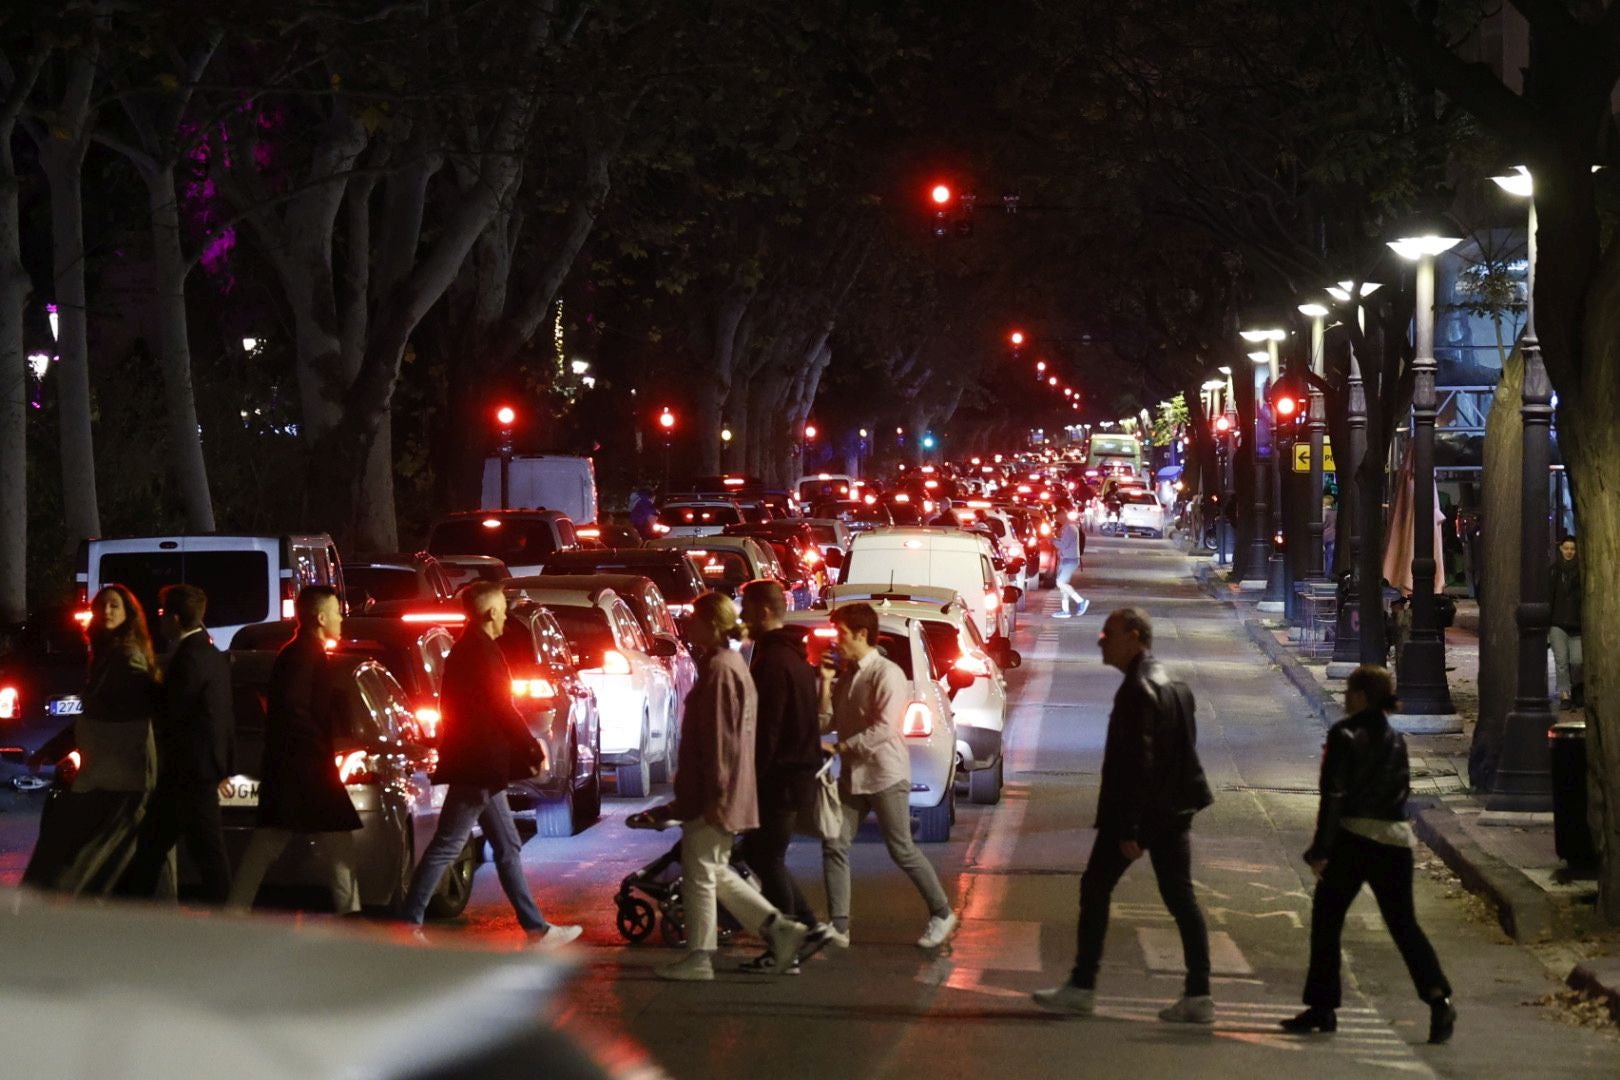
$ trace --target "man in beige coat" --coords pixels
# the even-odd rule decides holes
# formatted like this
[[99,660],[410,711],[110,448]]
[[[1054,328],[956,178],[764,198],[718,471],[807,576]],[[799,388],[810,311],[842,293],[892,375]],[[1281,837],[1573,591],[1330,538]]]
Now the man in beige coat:
[[691,643],[701,654],[699,678],[687,698],[674,787],[676,800],[657,815],[682,821],[682,897],[687,927],[687,952],[680,961],[657,969],[661,978],[688,981],[708,981],[714,978],[713,957],[717,947],[717,898],[743,926],[758,933],[770,947],[776,973],[798,970],[793,963],[809,929],[781,913],[729,865],[736,834],[758,827],[754,748],[758,698],[748,668],[729,643],[741,634],[735,605],[723,594],[709,592],[696,599],[689,629]]

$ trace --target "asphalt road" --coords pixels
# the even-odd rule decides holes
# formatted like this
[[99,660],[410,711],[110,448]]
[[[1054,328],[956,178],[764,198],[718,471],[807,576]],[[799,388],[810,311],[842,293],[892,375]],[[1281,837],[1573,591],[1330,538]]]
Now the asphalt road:
[[[1613,1036],[1554,1022],[1553,1011],[1534,1002],[1558,987],[1530,953],[1510,943],[1443,879],[1420,872],[1417,908],[1454,985],[1461,1019],[1450,1047],[1424,1046],[1427,1020],[1368,894],[1353,907],[1345,942],[1345,1002],[1336,1036],[1285,1037],[1274,1024],[1297,1010],[1308,945],[1309,871],[1299,859],[1315,816],[1315,774],[1323,731],[1288,684],[1248,642],[1231,610],[1197,590],[1187,560],[1164,542],[1091,539],[1087,563],[1092,610],[1081,620],[1051,620],[1054,593],[1032,594],[1016,639],[1025,664],[1013,674],[1006,794],[996,808],[962,806],[951,843],[925,847],[963,915],[953,946],[934,955],[915,948],[928,913],[869,827],[853,852],[853,948],[816,957],[796,979],[724,973],[754,948],[722,949],[721,976],[709,985],[657,981],[651,969],[676,955],[657,940],[628,946],[615,929],[613,897],[621,878],[674,843],[674,836],[625,829],[627,814],[664,799],[607,802],[601,822],[570,840],[531,839],[524,852],[530,880],[549,919],[585,924],[580,973],[558,1006],[557,1020],[612,1059],[654,1063],[676,1077],[894,1077],[1257,1076],[1289,1069],[1322,1078],[1365,1076],[1384,1070],[1445,1077],[1620,1075],[1620,1043]],[[1107,611],[1128,602],[1145,607],[1155,619],[1157,654],[1193,687],[1199,703],[1200,749],[1217,801],[1195,824],[1195,876],[1212,935],[1218,1020],[1212,1029],[1164,1025],[1154,1014],[1181,990],[1180,944],[1145,863],[1131,869],[1116,893],[1095,1019],[1050,1017],[1031,1006],[1028,992],[1062,981],[1072,959],[1078,879],[1089,848],[1107,711],[1119,675],[1099,662],[1094,641]],[[465,920],[428,928],[435,942],[517,943],[518,930],[489,865],[484,866]],[[15,881],[31,828],[17,809],[0,814],[0,882]],[[798,840],[789,863],[821,905],[819,846]]]

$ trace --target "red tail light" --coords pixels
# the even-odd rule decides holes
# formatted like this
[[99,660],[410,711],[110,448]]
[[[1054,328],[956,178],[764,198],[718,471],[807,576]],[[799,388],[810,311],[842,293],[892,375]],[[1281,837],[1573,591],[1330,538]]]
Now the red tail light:
[[466,620],[465,612],[449,611],[444,612],[430,611],[408,612],[401,615],[401,621],[410,624],[463,624]]
[[903,718],[903,736],[908,737],[926,738],[931,735],[933,728],[933,714],[928,705],[920,701],[914,701],[908,705]]
[[550,699],[556,696],[556,689],[549,680],[542,678],[530,678],[512,680],[512,693],[515,698],[526,698],[535,700]]
[[281,579],[281,593],[280,614],[281,620],[291,620],[296,618],[296,595],[293,579],[289,576]]
[[424,738],[435,741],[438,737],[443,716],[437,706],[425,705],[414,709],[414,716]]
[[999,609],[1001,599],[999,593],[993,589],[986,591],[985,596],[986,610],[992,613]]
[[0,687],[0,720],[12,720],[20,718],[21,712],[20,691],[13,686]]
[[813,636],[819,639],[823,639],[832,640],[837,638],[837,630],[833,627],[818,627],[812,630]]
[[82,629],[87,629],[92,621],[93,613],[91,609],[87,607],[75,611],[73,615],[73,619]]
[[334,755],[340,781],[345,784],[362,784],[374,782],[377,778],[372,770],[370,754],[363,750],[355,750]]
[[630,675],[631,668],[628,658],[622,653],[614,649],[609,649],[604,651],[598,670],[605,674],[614,675]]
[[964,653],[955,661],[954,666],[958,669],[972,674],[976,676],[988,676],[990,672],[989,662],[984,657],[973,654]]

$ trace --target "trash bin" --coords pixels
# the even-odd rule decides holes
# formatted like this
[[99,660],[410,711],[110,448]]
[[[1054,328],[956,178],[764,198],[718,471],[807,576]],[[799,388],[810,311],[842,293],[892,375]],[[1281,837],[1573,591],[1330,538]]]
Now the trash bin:
[[1584,717],[1576,717],[1554,723],[1548,730],[1554,822],[1555,851],[1570,867],[1584,867],[1597,863],[1597,856],[1588,820],[1586,725]]

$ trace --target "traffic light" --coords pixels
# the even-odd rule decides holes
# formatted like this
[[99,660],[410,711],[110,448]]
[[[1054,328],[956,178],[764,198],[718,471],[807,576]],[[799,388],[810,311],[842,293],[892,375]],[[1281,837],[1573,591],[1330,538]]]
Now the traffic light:
[[1271,410],[1275,428],[1280,432],[1291,432],[1306,421],[1308,410],[1308,391],[1303,379],[1298,375],[1285,373],[1268,389],[1267,400]]
[[501,405],[495,411],[495,419],[501,428],[509,431],[516,422],[516,412],[510,405]]

